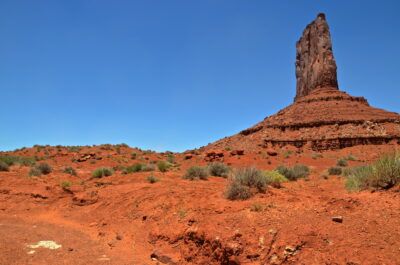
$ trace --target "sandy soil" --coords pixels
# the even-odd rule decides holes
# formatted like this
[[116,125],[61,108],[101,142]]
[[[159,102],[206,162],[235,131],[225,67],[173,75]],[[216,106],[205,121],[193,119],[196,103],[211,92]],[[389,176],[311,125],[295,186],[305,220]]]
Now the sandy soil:
[[[0,264],[189,264],[400,264],[400,195],[398,186],[387,191],[348,193],[343,185],[344,177],[330,176],[327,180],[321,177],[330,166],[334,166],[338,158],[353,155],[358,161],[349,161],[350,166],[369,162],[377,158],[380,154],[396,147],[389,146],[362,146],[322,153],[323,157],[314,159],[315,152],[297,152],[279,151],[279,155],[267,157],[263,152],[247,153],[241,156],[229,156],[229,151],[224,151],[223,162],[233,167],[256,166],[262,169],[274,169],[278,164],[293,165],[298,163],[310,166],[312,173],[309,178],[287,183],[280,189],[270,187],[265,194],[258,194],[246,201],[230,201],[223,197],[227,179],[210,176],[206,181],[189,181],[181,178],[186,168],[194,164],[205,165],[204,154],[193,155],[191,159],[184,159],[185,154],[175,154],[176,166],[166,173],[156,171],[124,174],[117,170],[112,176],[91,180],[91,172],[98,167],[126,166],[136,162],[149,163],[154,160],[166,160],[168,155],[147,152],[125,147],[120,150],[104,150],[99,147],[82,149],[78,152],[69,152],[64,148],[48,147],[23,149],[10,154],[22,156],[47,156],[44,161],[54,166],[51,174],[38,177],[28,177],[28,167],[13,166],[9,172],[0,172]],[[62,247],[56,249],[40,248],[33,249],[28,246],[44,240],[53,241]],[[89,151],[103,157],[100,161],[92,159],[82,162],[71,162]],[[78,176],[71,176],[60,171],[66,166],[77,168]],[[145,177],[151,174],[162,180],[151,185]],[[60,188],[60,181],[70,181],[73,185],[67,189]],[[137,159],[131,159],[131,152],[138,152]],[[340,216],[344,222],[336,222],[331,219]],[[254,209],[255,203],[261,207]]]

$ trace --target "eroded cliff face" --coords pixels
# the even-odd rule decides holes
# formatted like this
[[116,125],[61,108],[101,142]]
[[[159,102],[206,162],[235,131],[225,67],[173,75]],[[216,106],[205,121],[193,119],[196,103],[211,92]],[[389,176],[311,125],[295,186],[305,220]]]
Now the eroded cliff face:
[[312,90],[325,87],[335,88],[338,89],[337,74],[337,68],[332,49],[332,43],[328,25],[324,14],[318,14],[316,19],[306,27],[301,38],[296,44],[296,94],[295,101],[299,100],[300,98],[309,94]]
[[297,53],[296,62],[297,91],[294,103],[252,127],[242,131],[236,135],[222,139],[205,147],[207,149],[219,149],[230,148],[248,150],[256,150],[262,148],[280,148],[290,146],[301,149],[311,149],[317,151],[340,149],[357,145],[363,145],[400,144],[400,114],[372,107],[364,97],[355,97],[339,90],[337,81],[336,64],[333,55],[331,38],[328,25],[324,14],[318,14],[317,18],[306,27],[301,38],[296,44]]

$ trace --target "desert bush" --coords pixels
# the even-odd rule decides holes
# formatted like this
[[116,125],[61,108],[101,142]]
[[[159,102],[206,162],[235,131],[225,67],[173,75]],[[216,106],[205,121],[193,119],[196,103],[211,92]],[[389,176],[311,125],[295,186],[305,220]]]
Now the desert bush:
[[349,172],[347,177],[345,183],[346,188],[350,191],[358,191],[370,188],[384,189],[388,189],[400,183],[400,155],[397,151],[395,153],[384,155],[378,160],[371,165],[367,165],[355,167]]
[[42,174],[42,173],[38,168],[34,167],[30,169],[28,173],[30,177],[31,176],[41,176]]
[[266,177],[267,183],[267,184],[272,186],[276,188],[281,188],[281,183],[286,182],[289,180],[283,175],[276,171],[263,171],[263,175]]
[[323,155],[321,154],[316,154],[312,156],[312,159],[316,160],[318,158],[323,158]]
[[343,159],[345,159],[350,161],[354,161],[358,160],[354,157],[350,155],[347,157]]
[[142,170],[143,166],[144,165],[140,163],[136,163],[132,165],[127,167],[126,168],[123,172],[124,174],[128,174],[132,173],[139,172]]
[[246,200],[252,197],[252,194],[249,187],[245,186],[241,184],[238,181],[232,180],[228,182],[225,193],[225,197],[230,200]]
[[328,171],[329,175],[341,175],[342,173],[342,168],[338,167],[332,167],[328,168]]
[[172,164],[166,161],[159,161],[157,165],[158,168],[160,172],[166,172],[172,165]]
[[160,180],[152,175],[148,175],[150,176],[147,176],[147,181],[152,184],[157,182],[160,181]]
[[268,184],[267,183],[267,178],[263,175],[261,171],[256,168],[252,167],[248,167],[250,168],[245,168],[237,169],[234,171],[231,179],[238,182],[239,183],[250,188],[255,188],[260,192],[265,192]]
[[288,167],[281,165],[279,165],[276,170],[276,171],[284,176],[289,180],[291,181],[295,181],[300,178],[303,178],[309,175],[309,170],[308,166],[302,165],[296,165],[293,167]]
[[147,164],[143,165],[143,166],[141,171],[144,172],[154,171],[155,169],[156,168],[152,165],[150,164]]
[[167,162],[171,163],[172,164],[176,163],[175,162],[175,155],[172,153],[168,153],[167,156]]
[[62,181],[60,184],[60,186],[64,189],[66,189],[72,186],[72,183],[68,181]]
[[41,174],[46,175],[50,173],[51,173],[52,169],[52,167],[47,163],[42,163],[35,166],[39,171],[40,169]]
[[240,169],[237,169],[233,171],[229,179],[229,181],[226,187],[225,195],[227,199],[232,200],[245,200],[251,197],[252,195],[251,189],[253,188],[262,193],[265,192],[268,184],[267,182],[267,178],[263,175],[261,171],[256,168],[244,168]]
[[131,159],[133,160],[137,158],[137,153],[135,152],[134,151],[131,155]]
[[101,178],[107,176],[111,176],[113,173],[112,169],[106,168],[100,168],[96,169],[92,174],[92,177],[95,178]]
[[186,172],[182,177],[184,179],[192,180],[199,179],[206,180],[207,178],[207,171],[205,168],[197,166],[192,166],[188,168]]
[[77,173],[75,169],[71,167],[66,167],[61,171],[64,173],[72,175],[77,175]]
[[8,164],[2,161],[0,161],[0,171],[8,171],[9,169],[9,168]]
[[78,146],[72,146],[68,148],[68,152],[72,153],[79,152],[82,150],[82,147]]
[[0,157],[0,161],[10,166],[18,164],[24,166],[32,166],[36,163],[36,159],[32,157],[24,157],[12,156],[6,155],[8,156],[4,156]]
[[344,159],[339,159],[338,161],[337,159],[337,164],[336,165],[341,167],[345,167],[349,165],[348,164],[346,160]]
[[250,210],[252,211],[259,212],[265,210],[265,206],[260,203],[261,202],[254,202],[251,206]]
[[368,179],[373,172],[373,168],[369,165],[361,165],[348,169],[345,174],[346,178],[344,184],[347,190],[351,192],[354,191],[358,191],[363,190],[368,188]]
[[213,163],[209,165],[208,166],[208,171],[211,176],[214,176],[226,178],[228,177],[229,170],[230,172],[230,167],[223,165],[225,164],[219,163]]

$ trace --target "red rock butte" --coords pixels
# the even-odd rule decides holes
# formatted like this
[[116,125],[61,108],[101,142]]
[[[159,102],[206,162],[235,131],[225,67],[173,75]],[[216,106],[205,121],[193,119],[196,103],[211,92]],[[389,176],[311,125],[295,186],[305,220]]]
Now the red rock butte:
[[364,97],[355,97],[339,90],[337,79],[336,64],[333,54],[331,38],[328,25],[324,14],[318,14],[317,18],[306,27],[301,37],[296,44],[296,94],[294,103],[252,127],[242,131],[238,134],[220,140],[205,147],[205,149],[217,149],[232,148],[253,151],[262,148],[279,148],[291,146],[300,150],[307,149],[319,151],[340,149],[357,145],[400,144],[400,114],[372,107]]

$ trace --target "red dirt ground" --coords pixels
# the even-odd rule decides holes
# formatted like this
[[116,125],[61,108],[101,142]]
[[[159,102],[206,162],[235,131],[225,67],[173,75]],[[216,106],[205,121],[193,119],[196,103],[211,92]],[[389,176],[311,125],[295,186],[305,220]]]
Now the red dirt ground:
[[[114,145],[111,150],[104,150],[100,146],[84,148],[78,152],[69,152],[63,147],[49,147],[29,148],[6,153],[19,156],[47,156],[44,161],[54,166],[51,174],[38,177],[28,177],[28,167],[13,166],[9,172],[0,172],[0,264],[86,264],[130,264],[317,264],[400,264],[400,194],[398,186],[387,191],[348,193],[344,187],[342,177],[330,176],[327,180],[321,177],[340,157],[354,156],[358,161],[349,161],[350,166],[374,161],[380,154],[396,148],[396,145],[369,145],[324,152],[322,158],[312,158],[316,153],[312,151],[304,151],[300,153],[277,150],[279,155],[267,157],[262,150],[242,155],[229,156],[230,151],[224,151],[223,162],[233,167],[256,166],[262,169],[274,169],[278,164],[293,165],[297,163],[309,165],[313,172],[308,179],[285,183],[281,189],[269,187],[265,194],[258,194],[246,201],[230,201],[224,198],[224,190],[228,179],[212,177],[205,181],[191,181],[182,179],[185,169],[191,165],[205,165],[204,154],[193,155],[190,159],[184,160],[185,154],[175,154],[176,166],[168,172],[162,173],[157,171],[126,174],[117,171],[111,176],[98,179],[90,179],[92,171],[99,167],[127,166],[136,162],[149,163],[154,160],[166,160],[168,155],[141,151],[123,146],[118,153]],[[42,240],[51,240],[63,246],[58,249],[37,248],[35,253],[28,254],[32,249],[27,246]],[[70,160],[90,151],[103,159],[75,163]],[[77,168],[78,176],[71,176],[60,171],[66,166]],[[162,180],[153,184],[147,182],[146,177],[151,174]],[[60,181],[70,181],[74,185],[65,190],[60,187]],[[252,210],[255,201],[263,205],[259,211]],[[335,216],[343,216],[343,223],[331,221]],[[138,153],[137,159],[130,159],[133,151]]]

